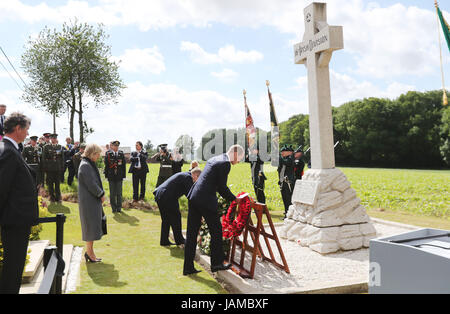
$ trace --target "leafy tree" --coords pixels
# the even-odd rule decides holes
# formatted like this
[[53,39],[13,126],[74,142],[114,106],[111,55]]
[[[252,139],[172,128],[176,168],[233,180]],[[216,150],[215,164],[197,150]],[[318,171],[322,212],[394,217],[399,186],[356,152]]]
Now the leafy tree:
[[31,37],[22,56],[22,66],[30,79],[30,84],[26,86],[23,96],[24,100],[51,113],[58,115],[66,111],[70,111],[70,137],[75,138],[73,132],[75,113],[79,114],[78,119],[80,142],[83,142],[86,134],[83,116],[84,111],[91,102],[97,107],[111,103],[116,103],[121,91],[125,86],[119,76],[117,63],[110,60],[111,54],[111,48],[105,42],[108,37],[100,23],[96,28],[85,23],[81,24],[76,21],[70,24],[64,23],[61,31],[53,30],[45,27],[34,40]]
[[440,153],[445,163],[449,166],[450,166],[450,107],[448,107],[443,111],[440,129],[441,140]]
[[154,144],[151,142],[152,141],[148,139],[146,143],[145,142],[144,147],[146,151],[147,152],[151,155],[157,152],[155,146],[154,148]]

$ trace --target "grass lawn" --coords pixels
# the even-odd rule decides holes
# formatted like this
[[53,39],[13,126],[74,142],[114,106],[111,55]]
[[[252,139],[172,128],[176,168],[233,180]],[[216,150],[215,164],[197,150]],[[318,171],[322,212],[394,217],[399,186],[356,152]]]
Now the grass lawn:
[[[158,211],[132,209],[124,210],[122,214],[113,215],[110,207],[105,207],[108,221],[108,234],[94,245],[95,252],[105,262],[97,264],[87,264],[83,262],[81,268],[81,286],[75,293],[227,293],[205,270],[197,275],[187,277],[182,275],[183,257],[183,249],[159,247],[160,216]],[[432,228],[450,229],[450,171],[402,170],[390,169],[340,168],[352,182],[352,186],[372,217]],[[64,238],[65,242],[80,246],[84,246],[81,236],[80,224],[77,204],[65,202],[61,205],[50,205],[49,212],[53,214],[60,212],[67,214]],[[274,222],[280,222],[283,216],[283,206],[278,186],[276,169],[267,164],[264,169],[267,177],[265,192],[268,206],[271,212]],[[242,191],[250,192],[254,198],[254,192],[251,184],[250,165],[243,163],[233,167],[230,173],[228,183],[232,192],[236,194]],[[147,188],[146,201],[155,206],[152,192],[156,183],[159,165],[149,164],[150,172],[147,178]],[[40,238],[55,241],[55,224],[44,225]],[[131,174],[127,174],[123,190],[124,200],[132,200]],[[183,218],[183,228],[186,228],[187,201],[184,196],[180,201]],[[72,187],[62,184],[62,193],[76,193],[76,181]],[[104,188],[109,196],[109,184],[104,181]],[[185,165],[182,171],[187,171],[189,167]]]
[[[159,211],[139,210],[135,209],[125,210],[120,214],[112,214],[111,207],[106,207],[105,211],[107,215],[108,233],[103,239],[94,243],[94,248],[97,256],[103,259],[103,263],[93,264],[82,262],[81,267],[81,285],[75,293],[134,293],[160,293],[164,294],[185,293],[214,294],[227,292],[206,271],[190,276],[182,276],[184,253],[182,249],[175,247],[168,248],[159,246],[160,224]],[[57,204],[49,206],[49,211],[53,213],[62,212],[66,214],[67,220],[65,225],[64,242],[80,246],[85,244],[81,239],[81,229],[77,204],[64,202],[61,206]],[[40,235],[41,239],[50,239],[54,244],[55,238],[55,224],[46,224]],[[196,265],[199,270],[202,266]]]

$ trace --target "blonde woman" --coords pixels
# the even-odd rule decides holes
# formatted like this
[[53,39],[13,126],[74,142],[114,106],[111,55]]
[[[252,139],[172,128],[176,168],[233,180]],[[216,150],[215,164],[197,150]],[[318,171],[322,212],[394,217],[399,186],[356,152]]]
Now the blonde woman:
[[96,263],[102,261],[95,254],[93,248],[94,241],[100,240],[104,234],[102,226],[103,208],[102,204],[105,199],[105,194],[99,172],[95,162],[100,158],[101,150],[100,146],[93,144],[88,144],[85,149],[82,160],[79,167],[78,174],[78,194],[79,210],[82,233],[82,240],[86,242],[86,251],[85,255],[86,262]]

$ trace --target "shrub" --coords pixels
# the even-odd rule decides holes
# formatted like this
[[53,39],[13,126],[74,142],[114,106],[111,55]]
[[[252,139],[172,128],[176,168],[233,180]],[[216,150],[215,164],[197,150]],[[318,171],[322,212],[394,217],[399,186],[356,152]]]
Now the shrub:
[[[211,237],[206,223],[203,219],[202,222],[199,233],[200,239],[199,237],[198,244],[199,248],[202,253],[210,256],[211,250],[210,245]],[[230,203],[218,195],[218,212],[221,218],[227,211]],[[223,238],[223,250],[225,255],[227,256],[230,249],[230,245],[231,241],[229,239]]]

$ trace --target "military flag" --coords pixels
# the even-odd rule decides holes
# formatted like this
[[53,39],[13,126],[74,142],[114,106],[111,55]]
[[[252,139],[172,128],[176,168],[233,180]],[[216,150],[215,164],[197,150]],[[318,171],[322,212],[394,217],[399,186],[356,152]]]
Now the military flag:
[[245,117],[246,137],[247,141],[249,150],[250,151],[253,149],[257,148],[257,133],[256,129],[254,125],[253,119],[249,110],[246,99],[246,92],[244,89],[243,93],[244,97],[245,113]]
[[438,21],[438,31],[439,41],[440,55],[441,67],[441,71],[443,90],[443,104],[444,106],[448,105],[448,99],[446,93],[444,77],[443,66],[442,57],[441,42],[439,28],[439,23],[442,27],[444,36],[446,40],[449,50],[450,52],[450,28],[441,11],[436,0],[435,1],[435,6],[437,11]]
[[443,30],[444,36],[446,40],[449,50],[450,52],[450,27],[446,20],[445,19],[436,1],[435,3],[439,20]]
[[279,157],[279,128],[277,119],[271,94],[269,86],[270,85],[269,81],[266,81],[266,85],[268,90],[269,103],[270,109],[271,134],[271,165],[277,167],[278,167]]

